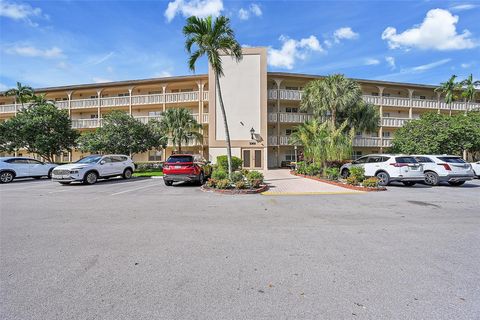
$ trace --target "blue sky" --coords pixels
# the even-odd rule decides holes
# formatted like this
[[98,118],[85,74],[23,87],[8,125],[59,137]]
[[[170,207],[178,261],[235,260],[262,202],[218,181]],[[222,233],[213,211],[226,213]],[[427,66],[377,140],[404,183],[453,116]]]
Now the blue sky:
[[[18,81],[37,87],[123,80],[190,74],[181,31],[186,17],[192,14],[201,16],[222,14],[230,17],[239,42],[245,46],[263,46],[269,48],[269,71],[277,71],[319,74],[341,73],[356,78],[435,84],[444,81],[454,74],[464,77],[472,72],[477,80],[480,76],[480,2],[474,1],[237,1],[207,0],[135,1],[32,1],[0,0],[0,91],[11,87]],[[197,68],[197,73],[206,73],[207,66],[204,58]]]

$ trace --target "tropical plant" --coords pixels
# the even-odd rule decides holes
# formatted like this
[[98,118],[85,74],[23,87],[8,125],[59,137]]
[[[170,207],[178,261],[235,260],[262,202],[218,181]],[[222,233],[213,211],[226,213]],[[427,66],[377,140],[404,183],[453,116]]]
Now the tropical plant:
[[[475,81],[473,80],[473,76],[471,73],[466,79],[460,82],[460,86],[461,86],[463,91],[462,91],[461,95],[466,99],[467,103],[474,101],[478,91],[477,87],[480,87],[480,80]],[[468,105],[466,109],[468,110]]]
[[219,180],[226,179],[228,176],[226,171],[222,169],[218,168],[212,171],[211,178],[215,180]]
[[349,168],[349,177],[351,177],[355,178],[357,182],[362,182],[365,178],[365,169],[362,167],[353,167]]
[[152,130],[152,127],[143,123],[124,112],[120,111],[112,111],[104,116],[102,126],[94,131],[83,133],[77,141],[79,149],[84,152],[97,153],[115,153],[132,155],[138,153],[145,152],[152,149],[158,149],[165,148],[167,144],[167,137],[159,130]]
[[372,188],[378,188],[379,184],[379,179],[375,177],[370,177],[370,178],[363,180],[362,185],[363,187]]
[[338,179],[340,176],[340,172],[339,168],[333,167],[328,167],[324,169],[324,174],[327,179],[332,180],[338,180]]
[[235,183],[239,181],[243,181],[244,179],[244,178],[243,174],[239,171],[236,171],[232,172],[230,180],[231,180],[231,182]]
[[162,113],[162,117],[160,121],[160,127],[163,131],[177,148],[178,153],[182,153],[182,143],[187,144],[192,141],[201,141],[203,137],[199,130],[203,127],[194,118],[188,110],[184,108],[173,109],[169,109]]
[[218,17],[213,21],[212,17],[200,18],[193,16],[187,19],[187,23],[182,30],[186,38],[185,46],[187,51],[190,56],[188,62],[190,70],[195,71],[195,64],[200,57],[206,55],[209,63],[214,73],[216,91],[223,119],[224,125],[227,148],[228,171],[229,175],[233,172],[232,165],[231,145],[227,117],[222,96],[219,78],[224,75],[223,71],[221,54],[229,56],[233,58],[238,62],[242,59],[242,53],[241,46],[235,38],[234,32],[230,26],[230,22],[229,18],[222,16]]
[[308,165],[306,169],[306,174],[310,176],[315,176],[320,174],[322,170],[322,168],[320,164],[318,163],[312,163]]
[[452,75],[448,81],[446,82],[441,83],[439,87],[435,88],[435,92],[439,92],[443,94],[445,102],[446,102],[450,109],[450,116],[452,112],[451,105],[451,104],[458,99],[461,87],[459,83],[455,82],[455,80],[457,77],[456,75]]
[[243,180],[235,182],[235,188],[238,189],[246,189],[247,187],[247,183]]
[[231,183],[229,179],[223,179],[216,181],[216,188],[219,189],[227,189],[231,187]]
[[11,96],[15,97],[15,101],[21,103],[23,109],[25,103],[31,100],[34,95],[34,90],[32,87],[23,85],[19,82],[16,82],[17,87],[8,90],[3,94],[6,96]]
[[44,105],[48,104],[50,105],[54,105],[55,103],[53,100],[49,99],[46,98],[46,94],[45,93],[39,94],[37,95],[34,93],[30,99],[31,103],[32,101],[31,107],[40,105]]
[[13,117],[7,120],[1,124],[0,135],[0,148],[8,152],[18,151],[20,149],[24,149],[31,153],[36,153],[48,162],[54,162],[54,156],[62,152],[71,150],[75,145],[75,141],[78,136],[78,132],[71,128],[71,123],[67,111],[57,109],[54,105],[42,104],[34,108],[24,109],[20,111]]
[[247,174],[246,178],[250,186],[254,188],[257,188],[261,186],[262,183],[263,185],[264,178],[263,174],[261,172],[252,170]]
[[[217,156],[217,163],[218,167],[223,169],[228,172],[228,159],[227,155],[220,155],[222,156]],[[233,172],[239,169],[241,167],[242,163],[242,159],[238,158],[239,157],[232,156],[231,163]]]

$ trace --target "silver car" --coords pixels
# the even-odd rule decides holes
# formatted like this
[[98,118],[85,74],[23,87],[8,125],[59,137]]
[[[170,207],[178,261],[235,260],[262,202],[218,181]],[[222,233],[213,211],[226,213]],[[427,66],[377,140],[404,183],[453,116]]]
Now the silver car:
[[23,157],[2,157],[0,160],[0,183],[8,183],[12,182],[15,178],[22,178],[31,177],[37,179],[44,177],[50,178],[52,171],[57,165],[55,164],[42,162],[35,159]]

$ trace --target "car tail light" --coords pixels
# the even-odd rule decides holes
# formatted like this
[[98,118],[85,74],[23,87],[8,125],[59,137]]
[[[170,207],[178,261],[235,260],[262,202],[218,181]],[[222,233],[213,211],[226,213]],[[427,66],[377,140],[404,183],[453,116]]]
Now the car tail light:
[[394,166],[395,167],[404,167],[409,165],[406,163],[391,163],[390,165]]
[[445,163],[439,163],[441,164],[437,164],[444,167],[446,169],[444,170],[451,171],[451,166],[450,168],[449,164]]
[[168,169],[169,167],[169,165],[168,164],[164,164],[163,167],[164,169]]

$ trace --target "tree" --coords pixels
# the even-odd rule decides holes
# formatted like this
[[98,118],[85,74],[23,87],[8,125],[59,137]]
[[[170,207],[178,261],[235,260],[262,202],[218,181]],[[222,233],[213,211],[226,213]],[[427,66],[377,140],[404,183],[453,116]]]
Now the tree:
[[200,141],[203,137],[200,131],[202,127],[194,118],[188,110],[183,108],[177,109],[169,109],[162,113],[162,117],[160,121],[160,127],[176,147],[178,147],[178,152],[182,153],[182,143],[188,144],[191,141]]
[[187,19],[187,24],[183,27],[183,32],[186,38],[185,46],[187,51],[190,56],[188,62],[190,70],[195,71],[195,64],[200,57],[206,55],[209,63],[214,73],[216,90],[222,114],[224,125],[227,148],[228,171],[230,176],[232,172],[232,165],[231,144],[229,132],[228,123],[222,96],[219,78],[224,75],[223,71],[221,55],[222,53],[233,58],[238,62],[243,58],[242,53],[241,46],[235,38],[234,32],[230,26],[230,22],[229,18],[223,16],[217,17],[213,22],[211,16],[206,18],[200,18],[193,16]]
[[410,121],[396,131],[393,138],[391,151],[394,152],[410,154],[452,154],[461,155],[465,150],[472,153],[480,151],[480,112],[470,112],[468,115],[460,114],[449,116],[433,113],[422,115],[420,119]]
[[14,96],[16,102],[20,102],[22,106],[22,110],[23,108],[25,103],[30,101],[34,95],[34,91],[32,87],[23,85],[19,82],[17,82],[17,86],[18,87],[7,90],[4,94],[6,96]]
[[375,106],[365,103],[362,98],[362,92],[359,84],[353,80],[351,80],[339,74],[334,74],[327,77],[309,82],[305,87],[300,106],[303,111],[311,110],[318,119],[329,119],[334,126],[340,126],[347,120],[346,130],[348,131],[353,128],[359,131],[365,131],[372,132],[377,130],[380,118],[378,110]]
[[332,161],[340,161],[349,158],[352,152],[352,144],[354,132],[352,129],[346,134],[348,123],[345,122],[337,128],[337,127],[330,122],[320,122],[317,118],[302,124],[296,127],[297,130],[290,135],[290,142],[295,145],[302,145],[304,149],[304,156],[307,161],[321,164],[324,168],[327,162]]
[[25,149],[30,153],[36,153],[44,159],[50,162],[54,162],[54,156],[62,152],[71,150],[75,145],[75,141],[78,135],[78,131],[71,129],[71,123],[67,111],[58,109],[52,105],[39,104],[36,108],[24,109],[15,116],[2,123],[2,127],[0,141],[0,148],[9,152]]
[[165,148],[167,143],[165,135],[159,130],[155,128],[159,124],[144,124],[123,111],[113,111],[103,117],[102,127],[98,128],[94,131],[83,133],[79,138],[77,142],[80,150],[84,152],[97,153],[112,153],[132,155],[138,153],[145,152],[154,148]]
[[455,101],[457,100],[460,87],[460,85],[454,80],[458,77],[456,75],[452,75],[448,81],[440,84],[440,86],[435,89],[435,92],[441,92],[445,97],[445,101],[449,107],[450,109],[449,115],[453,114],[452,113],[451,104]]
[[32,102],[31,107],[37,106],[40,105],[44,105],[48,104],[51,105],[55,105],[55,103],[53,100],[49,99],[46,98],[46,94],[44,93],[36,95],[34,94],[32,95],[29,101],[31,101]]
[[463,90],[461,94],[466,100],[467,102],[467,106],[466,110],[468,110],[468,103],[474,101],[476,96],[478,92],[476,87],[480,87],[480,80],[474,81],[473,80],[473,76],[471,73],[470,76],[466,79],[460,82],[460,86],[461,86]]

